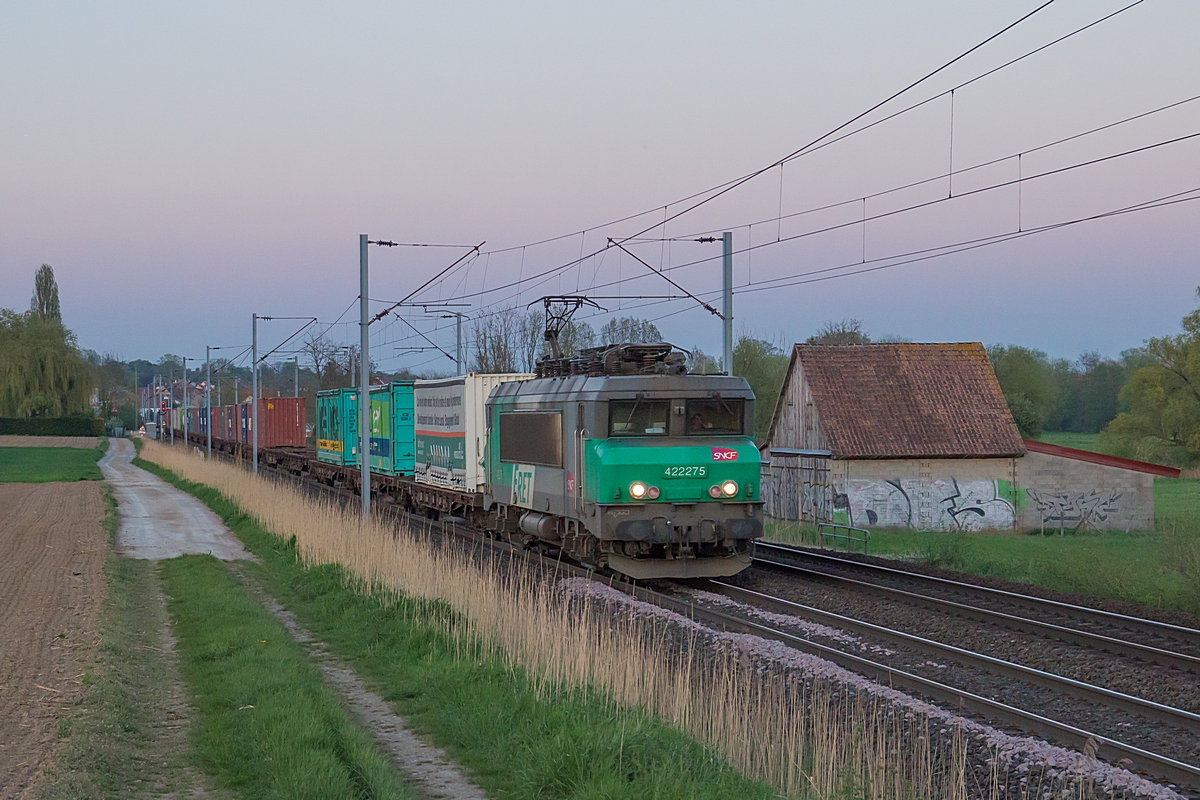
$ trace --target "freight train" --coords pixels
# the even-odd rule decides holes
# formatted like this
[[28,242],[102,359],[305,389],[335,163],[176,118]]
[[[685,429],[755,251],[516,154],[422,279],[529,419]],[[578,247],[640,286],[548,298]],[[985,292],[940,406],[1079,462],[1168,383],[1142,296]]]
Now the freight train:
[[[684,354],[667,344],[596,347],[571,358],[552,358],[539,362],[537,374],[470,374],[456,378],[395,382],[370,392],[370,460],[374,496],[431,517],[450,515],[526,546],[557,550],[579,563],[640,579],[732,576],[750,565],[754,541],[763,535],[759,453],[752,440],[754,396],[744,379],[730,376],[686,374]],[[359,390],[343,389],[317,393],[316,451],[259,445],[263,462],[333,485],[359,488]],[[214,439],[214,448],[243,454],[246,445]],[[191,440],[202,444],[205,435],[195,432]]]

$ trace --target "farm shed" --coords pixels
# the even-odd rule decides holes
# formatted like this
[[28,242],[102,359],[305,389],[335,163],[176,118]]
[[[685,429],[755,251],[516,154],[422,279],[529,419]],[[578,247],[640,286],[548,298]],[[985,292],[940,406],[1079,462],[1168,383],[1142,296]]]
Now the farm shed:
[[763,497],[768,517],[785,520],[827,521],[864,527],[906,527],[929,530],[1016,530],[1046,528],[1141,529],[1153,525],[1153,477],[1165,468],[1022,440],[981,343],[901,343],[839,346],[795,345],[762,452],[764,459]]

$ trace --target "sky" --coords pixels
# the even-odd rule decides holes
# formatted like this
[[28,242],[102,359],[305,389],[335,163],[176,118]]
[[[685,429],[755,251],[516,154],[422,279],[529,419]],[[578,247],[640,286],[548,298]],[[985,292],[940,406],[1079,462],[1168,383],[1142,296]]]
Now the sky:
[[[239,352],[250,340],[251,314],[312,318],[336,342],[357,341],[358,237],[461,247],[370,248],[372,313],[403,298],[463,255],[465,261],[415,298],[477,316],[532,303],[548,293],[589,293],[601,307],[590,323],[628,314],[653,319],[670,342],[719,354],[722,322],[691,299],[653,299],[680,293],[652,269],[715,304],[720,297],[720,245],[688,240],[733,231],[736,330],[783,344],[804,339],[826,321],[857,317],[874,337],[1021,344],[1067,359],[1092,350],[1110,356],[1172,331],[1197,302],[1200,200],[1055,227],[1200,187],[1200,137],[1117,155],[1200,132],[1200,99],[1048,148],[1046,144],[1200,95],[1200,5],[1192,0],[1150,0],[947,95],[948,90],[1120,8],[1133,0],[1059,0],[841,133],[926,100],[915,109],[768,170],[722,195],[680,200],[761,169],[810,144],[1034,9],[1041,0],[804,2],[413,3],[3,3],[0,19],[0,307],[27,309],[37,266],[49,262],[58,276],[64,319],[84,347],[130,359],[173,353],[202,359],[208,344]],[[453,322],[434,309],[409,308],[372,326],[372,354],[383,368],[451,372],[454,337]],[[276,346],[302,323],[277,319],[260,325],[263,352]],[[933,248],[990,238],[998,243],[914,262]],[[623,251],[606,242],[636,235]]]

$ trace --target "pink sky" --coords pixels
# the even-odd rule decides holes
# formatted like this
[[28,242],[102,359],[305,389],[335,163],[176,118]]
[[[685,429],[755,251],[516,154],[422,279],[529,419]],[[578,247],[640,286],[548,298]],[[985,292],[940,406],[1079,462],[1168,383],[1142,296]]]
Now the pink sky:
[[[357,296],[357,236],[512,247],[658,207],[776,160],[1034,8],[1035,2],[962,3],[944,0],[900,4],[865,0],[838,4],[612,3],[586,10],[552,3],[322,6],[315,4],[169,6],[5,4],[0,13],[0,306],[27,308],[35,267],[46,261],[57,269],[65,318],[85,347],[133,358],[172,352],[202,358],[205,346],[247,342],[252,312],[335,319]],[[1109,356],[1174,329],[1195,303],[1200,204],[1185,203],[881,272],[738,296],[737,327],[780,342],[804,338],[828,318],[861,317],[871,333],[921,339],[1022,343],[1068,358],[1094,348]],[[1200,6],[1188,0],[1151,0],[1083,34],[954,94],[954,163],[959,169],[1200,94]],[[942,100],[806,158],[777,170],[667,226],[670,236],[729,227],[739,248],[749,240],[745,224],[940,174],[949,165],[949,102]],[[1020,221],[1028,227],[1100,212],[1200,186],[1200,142],[1193,140],[1023,186]],[[1017,191],[1008,188],[868,224],[866,258],[1005,232],[1017,225]],[[1105,0],[1062,0],[910,95],[926,98],[1127,3]],[[470,295],[554,266],[638,229],[630,223],[541,246],[479,258],[425,296]],[[1025,175],[1200,131],[1200,101],[1022,159]],[[737,256],[738,284],[846,263],[863,256],[863,231],[858,226]],[[373,297],[399,299],[458,255],[451,250],[373,251]],[[548,292],[583,290],[645,269],[611,251],[543,286],[522,286],[521,306]],[[719,353],[720,324],[701,309],[660,320],[669,340]],[[755,245],[862,214],[854,207],[753,227]],[[397,322],[375,334],[383,366],[449,368],[426,354],[396,353],[408,330]],[[658,268],[716,254],[714,244],[640,244],[635,251]],[[718,262],[671,272],[694,292],[719,287]],[[956,180],[956,192],[1017,176],[1015,160]],[[946,191],[942,186],[867,202],[868,216]],[[685,308],[684,302],[644,308],[604,300],[613,311],[655,317]],[[470,298],[473,314],[518,299],[506,290]],[[666,294],[670,287],[656,279],[622,284],[621,293]],[[454,336],[448,322],[416,322],[449,349]],[[264,331],[264,342],[287,333],[280,325]],[[343,324],[333,335],[357,337]]]

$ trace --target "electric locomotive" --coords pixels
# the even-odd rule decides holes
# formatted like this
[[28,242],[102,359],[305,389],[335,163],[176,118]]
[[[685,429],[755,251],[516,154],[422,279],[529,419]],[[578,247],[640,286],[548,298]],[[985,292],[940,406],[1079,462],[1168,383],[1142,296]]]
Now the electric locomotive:
[[590,349],[573,358],[548,358],[539,363],[537,378],[500,384],[490,393],[486,405],[486,525],[528,545],[557,547],[576,561],[641,579],[730,576],[750,566],[753,543],[763,532],[759,453],[752,440],[754,395],[743,377],[687,374],[684,355],[668,344],[634,344]]

